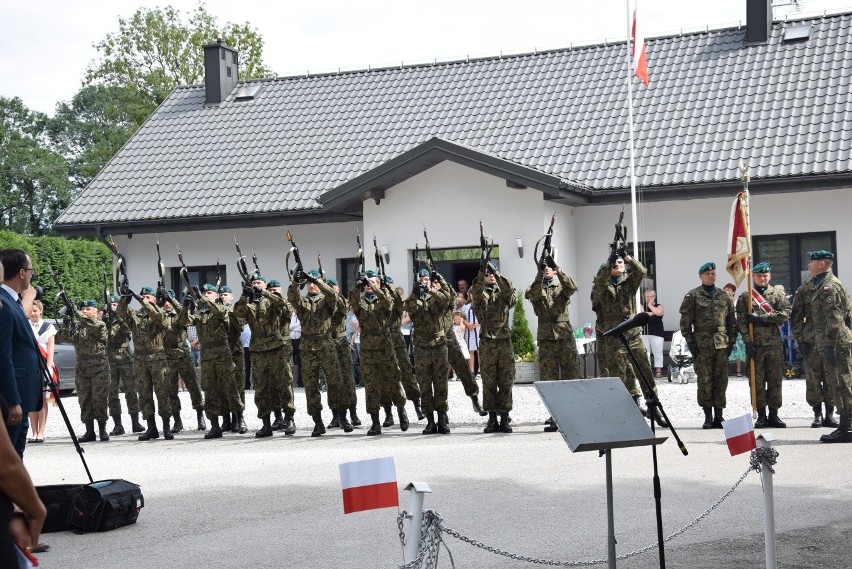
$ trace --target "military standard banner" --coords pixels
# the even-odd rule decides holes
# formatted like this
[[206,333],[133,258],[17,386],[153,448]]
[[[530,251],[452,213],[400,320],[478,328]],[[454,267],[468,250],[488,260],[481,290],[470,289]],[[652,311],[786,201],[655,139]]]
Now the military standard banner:
[[749,270],[749,259],[751,255],[751,241],[749,223],[749,192],[745,190],[738,193],[733,204],[729,229],[727,262],[726,269],[734,280],[735,284],[739,287],[748,274]]

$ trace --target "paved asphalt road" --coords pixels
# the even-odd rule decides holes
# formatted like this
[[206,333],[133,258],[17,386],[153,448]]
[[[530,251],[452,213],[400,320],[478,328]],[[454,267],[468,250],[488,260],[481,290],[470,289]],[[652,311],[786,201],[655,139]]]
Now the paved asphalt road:
[[[395,458],[402,507],[408,503],[407,481],[426,481],[433,489],[425,504],[443,515],[445,526],[502,550],[564,562],[606,557],[605,461],[593,452],[571,454],[559,434],[540,431],[546,412],[533,385],[515,387],[514,434],[484,435],[459,382],[450,383],[452,436],[422,436],[418,422],[405,434],[393,426],[380,437],[365,437],[366,426],[346,435],[339,430],[316,440],[309,437],[309,417],[297,412],[297,436],[258,440],[250,433],[207,442],[193,429],[169,441],[140,442],[128,435],[85,445],[85,455],[95,479],[122,478],[141,484],[146,504],[136,525],[101,534],[54,533],[42,536],[52,549],[40,556],[42,567],[67,569],[204,567],[389,568],[402,561],[394,508],[343,515],[338,466],[341,462],[386,456]],[[850,472],[852,445],[828,445],[817,442],[826,429],[811,429],[802,380],[784,381],[786,429],[774,429],[780,454],[774,475],[779,567],[852,567],[852,525]],[[730,488],[748,468],[748,454],[729,457],[721,430],[701,430],[702,415],[695,402],[695,385],[661,384],[660,396],[690,454],[684,458],[671,438],[658,448],[666,536],[695,519]],[[694,569],[764,566],[761,478],[753,471],[727,500],[693,528],[666,544],[667,566]],[[613,450],[617,551],[620,555],[656,542],[651,455],[649,448]],[[83,483],[87,479],[56,408],[51,408],[47,443],[27,446],[26,463],[36,484]],[[494,555],[446,537],[457,568],[530,567],[534,565]],[[749,411],[747,385],[743,379],[731,378],[726,415],[730,417]],[[659,567],[657,552],[653,551],[618,563],[622,568]],[[75,397],[62,398],[76,428],[80,428]],[[182,393],[184,423],[191,427],[194,417],[186,393]],[[260,428],[248,392],[250,428]],[[304,392],[297,390],[297,408],[305,409]],[[451,566],[443,552],[440,567]]]

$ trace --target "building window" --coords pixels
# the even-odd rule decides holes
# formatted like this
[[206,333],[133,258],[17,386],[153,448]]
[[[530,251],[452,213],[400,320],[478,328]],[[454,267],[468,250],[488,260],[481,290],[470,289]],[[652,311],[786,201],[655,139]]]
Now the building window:
[[[227,267],[223,265],[218,269],[216,265],[211,266],[187,267],[190,281],[192,285],[200,287],[207,283],[215,285],[220,274],[222,286],[229,284],[227,281]],[[180,268],[176,267],[170,269],[170,287],[176,292],[177,300],[182,300],[187,291],[185,289],[185,284],[180,277]],[[235,292],[235,296],[239,296],[239,289],[241,285],[237,284],[230,285]]]
[[[808,277],[807,266],[809,259],[809,252],[817,250],[826,249],[836,253],[836,232],[818,232],[797,234],[758,236],[752,236],[753,248],[753,263],[768,262],[772,268],[772,284],[783,285],[787,293],[793,293]],[[832,272],[838,273],[836,257]]]

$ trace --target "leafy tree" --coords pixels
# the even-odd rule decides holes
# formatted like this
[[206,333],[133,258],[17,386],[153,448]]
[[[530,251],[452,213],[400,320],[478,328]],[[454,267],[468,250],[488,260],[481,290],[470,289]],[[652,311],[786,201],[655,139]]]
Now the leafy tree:
[[[516,356],[523,357],[534,353],[536,349],[535,343],[525,313],[524,306],[524,302],[521,301],[516,304],[513,314],[511,332],[513,349]],[[518,297],[523,298],[521,290]]]
[[48,232],[52,221],[70,203],[73,185],[69,179],[67,166],[64,157],[50,148],[49,131],[50,120],[45,114],[28,109],[18,97],[11,99],[0,97],[0,226],[27,234],[40,235]]

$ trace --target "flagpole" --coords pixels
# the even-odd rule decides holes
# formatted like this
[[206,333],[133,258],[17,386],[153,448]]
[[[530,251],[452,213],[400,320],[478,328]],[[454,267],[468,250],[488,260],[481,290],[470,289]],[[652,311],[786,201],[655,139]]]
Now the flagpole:
[[[633,24],[630,6],[630,0],[625,0],[626,4],[627,20],[626,64],[627,92],[629,136],[629,163],[631,206],[631,222],[634,229],[633,240],[633,253],[638,259],[640,254],[639,245],[638,214],[637,210],[635,164],[633,111],[632,96],[632,78],[633,74],[632,65],[631,40]],[[635,299],[637,310],[643,306],[641,302],[641,291],[637,290]]]
[[[745,218],[744,222],[749,254],[747,258],[747,305],[748,309],[747,314],[753,313],[753,290],[752,267],[752,245],[750,229],[749,204],[749,194],[748,185],[750,176],[747,165],[742,165],[741,169],[743,185],[742,199],[743,203],[742,211]],[[756,371],[754,357],[749,357],[749,378],[753,416],[757,409],[756,388]],[[748,326],[749,340],[752,346],[754,346],[754,324],[749,321]]]

